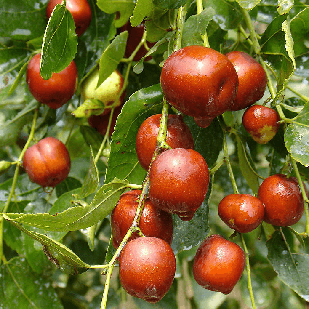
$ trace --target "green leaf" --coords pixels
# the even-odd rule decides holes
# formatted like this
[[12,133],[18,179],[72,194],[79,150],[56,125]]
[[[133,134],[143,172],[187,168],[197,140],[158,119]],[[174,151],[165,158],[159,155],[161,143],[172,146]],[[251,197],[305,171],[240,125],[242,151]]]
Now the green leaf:
[[25,229],[23,226],[13,221],[11,221],[12,224],[26,234],[43,245],[43,249],[48,259],[56,265],[60,269],[65,272],[69,274],[75,275],[83,272],[89,269],[91,266],[85,263],[71,250],[64,245],[41,233],[36,232]]
[[114,40],[112,42],[106,49],[102,55],[100,59],[99,70],[99,77],[98,81],[97,86],[98,87],[103,83],[105,79],[109,77],[116,69],[122,58],[124,57],[127,39],[128,37],[128,33],[127,31],[123,31],[123,32],[116,36]]
[[20,257],[16,257],[1,265],[0,270],[1,283],[0,288],[0,308],[12,308],[13,303],[17,308],[32,308],[43,309],[47,308],[54,309],[61,309],[63,307],[51,283],[46,277],[39,274],[34,274],[24,258]]
[[194,149],[202,155],[206,161],[209,168],[211,169],[215,164],[217,160],[218,156],[222,149],[223,145],[223,132],[218,120],[219,119],[214,119],[210,125],[206,128],[202,128],[197,125],[196,124],[193,118],[194,117],[184,116],[184,120],[189,127],[193,137],[194,141]]
[[88,146],[92,148],[96,154],[99,151],[103,138],[104,137],[93,128],[92,127],[83,125],[84,126],[80,126],[80,131],[83,136],[84,140]]
[[295,55],[293,47],[294,43],[293,38],[290,31],[290,24],[287,19],[282,24],[282,30],[284,31],[285,35],[285,43],[286,41],[285,47],[288,54],[293,64],[293,68],[295,71],[296,67]]
[[291,33],[294,40],[294,46],[295,56],[299,56],[303,54],[308,53],[308,46],[306,45],[306,41],[308,37],[309,33],[309,8],[307,7],[296,15],[291,21],[290,27],[291,29]]
[[267,243],[268,254],[268,258],[274,269],[278,274],[279,278],[299,295],[307,301],[309,300],[309,280],[308,273],[309,255],[304,253],[293,253],[291,247],[287,242],[285,237],[282,231],[276,231],[272,236],[272,237]]
[[132,13],[135,6],[135,1],[133,0],[124,0],[120,1],[116,0],[97,0],[97,6],[103,11],[108,14],[119,13],[119,17],[115,21],[115,25],[117,28],[123,26],[128,20]]
[[182,47],[188,46],[191,45],[201,45],[205,44],[201,36],[206,34],[207,27],[209,23],[209,21],[213,19],[215,12],[213,8],[209,7],[204,10],[199,14],[197,15],[193,15],[188,18],[184,24],[182,40]]
[[31,214],[25,214],[7,213],[4,215],[5,219],[16,222],[39,228],[45,231],[61,231],[63,232],[74,231],[87,228],[95,224],[106,217],[112,210],[115,206],[120,196],[127,187],[129,182],[116,180],[104,185],[99,189],[90,205],[82,201],[75,201],[75,204],[79,204],[83,206],[79,206],[71,207],[60,213],[51,216],[49,213]]
[[88,118],[92,115],[99,115],[103,113],[105,108],[105,104],[101,101],[96,99],[86,99],[76,110],[72,112],[72,115],[76,117],[77,118],[81,118],[85,117]]
[[36,1],[4,0],[0,0],[0,10],[1,14],[0,23],[0,37],[6,37],[10,36],[13,40],[21,40],[26,41],[43,35],[46,24],[45,12],[46,8],[43,4]]
[[282,15],[288,13],[289,13],[290,9],[292,8],[294,4],[294,0],[278,0],[278,6],[277,10],[280,15]]
[[135,146],[136,142],[136,136],[140,126],[145,119],[150,116],[162,112],[162,102],[163,96],[160,84],[158,84],[150,87],[141,89],[133,94],[123,107],[121,112],[117,119],[115,130],[112,136],[111,150],[106,177],[107,182],[111,181],[116,176],[120,179],[126,179],[131,183],[140,184],[143,182],[146,172],[140,165],[137,158]]
[[236,135],[237,145],[237,152],[239,161],[239,165],[242,173],[253,193],[253,194],[257,194],[258,188],[259,188],[259,184],[257,175],[254,171],[252,166],[249,161],[248,156],[248,154],[247,154],[244,146],[243,143],[238,135]]
[[262,1],[260,0],[236,0],[242,8],[247,9],[245,10],[250,10],[254,8],[256,6]]
[[90,165],[85,180],[81,189],[80,193],[74,196],[78,199],[83,199],[96,191],[97,188],[99,183],[99,175],[97,167],[94,161],[94,158],[93,153],[91,148],[91,150]]
[[42,50],[40,74],[45,79],[51,78],[53,72],[60,72],[66,68],[71,63],[75,56],[77,51],[77,36],[75,32],[75,24],[72,15],[64,5],[57,4],[49,20],[44,34]]
[[309,166],[309,150],[308,146],[309,140],[309,122],[308,118],[309,108],[309,102],[307,102],[303,109],[299,114],[287,128],[284,135],[285,145],[288,151],[295,160],[299,162],[306,167]]
[[186,4],[187,0],[153,0],[153,4],[158,8],[165,10],[177,9],[178,8]]
[[145,17],[150,15],[153,8],[153,5],[152,0],[137,0],[135,7],[133,11],[133,15],[130,18],[131,25],[134,27],[138,26],[144,19]]
[[[242,19],[242,14],[241,14],[239,6],[234,2],[223,0],[209,0],[205,1],[205,0],[203,2],[205,11],[207,8],[208,10],[208,14],[213,14],[213,20],[218,24],[220,28],[224,30],[233,29],[237,27],[241,21]],[[211,11],[214,10],[214,13]]]

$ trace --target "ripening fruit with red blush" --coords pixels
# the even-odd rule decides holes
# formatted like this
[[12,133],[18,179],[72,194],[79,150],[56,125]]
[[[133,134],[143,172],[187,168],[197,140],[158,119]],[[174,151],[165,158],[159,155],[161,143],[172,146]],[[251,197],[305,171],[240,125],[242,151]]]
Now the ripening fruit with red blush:
[[59,108],[70,100],[74,94],[76,90],[78,73],[77,68],[74,61],[73,61],[62,71],[58,73],[53,73],[50,79],[46,80],[43,79],[40,74],[40,64],[41,54],[36,54],[30,61],[27,67],[27,75],[26,79],[29,89],[31,93],[38,102],[48,105],[51,109],[57,109]]
[[[130,22],[128,22],[122,27],[120,29],[121,32],[126,31],[128,31],[128,36],[125,53],[125,58],[129,58],[140,42],[143,36],[145,27],[145,23],[143,22],[135,27],[132,27]],[[148,51],[145,47],[143,44],[137,52],[133,59],[133,61],[139,61],[142,57],[146,55]],[[155,44],[153,43],[147,42],[147,46],[151,47]],[[143,60],[147,61],[153,58],[149,56]]]
[[[75,31],[78,36],[82,35],[86,30],[89,26],[91,21],[91,9],[87,0],[66,0],[66,7],[70,12],[71,13],[75,23]],[[49,20],[54,8],[57,4],[60,4],[64,1],[60,0],[50,0],[48,3],[46,10],[46,15]]]
[[242,121],[243,125],[246,130],[257,143],[264,144],[268,142],[275,136],[279,129],[280,125],[279,120],[280,122],[280,117],[278,113],[274,109],[270,108],[260,105],[254,105],[246,109],[243,115]]
[[[136,151],[138,158],[139,162],[144,169],[148,170],[149,166],[151,162],[154,151],[155,151],[160,124],[162,114],[157,114],[149,117],[142,123],[137,134],[136,141]],[[183,120],[182,116],[178,115],[173,115],[169,114],[167,122],[167,128],[166,143],[172,148],[179,148],[194,149],[194,141],[191,133],[189,128]]]
[[194,117],[195,122],[201,127],[205,127],[209,126],[213,119],[222,114],[230,108],[237,93],[238,79],[234,66],[226,56],[210,48],[202,46],[192,45],[180,49],[174,52],[168,57],[163,66],[160,79],[163,92],[168,102],[183,114]]
[[181,220],[186,221],[191,220],[197,210],[203,202],[208,191],[209,179],[209,173],[207,164],[204,158],[197,151],[190,149],[177,148],[167,150],[156,157],[150,168],[149,177],[149,198],[156,207],[168,212],[177,214]]
[[193,263],[193,276],[197,283],[206,289],[213,291],[220,292],[224,294],[229,294],[241,277],[245,266],[245,253],[237,244],[225,239],[219,235],[211,235],[202,242],[195,255]]
[[66,147],[62,142],[57,139],[53,137],[48,137],[41,140],[36,144],[28,148],[25,153],[23,159],[23,166],[29,177],[31,181],[40,185],[43,187],[54,187],[65,179],[66,179],[69,173],[71,165],[69,153]]
[[264,221],[275,226],[290,226],[298,222],[302,217],[304,210],[304,202],[300,188],[297,179],[294,177],[288,177],[282,174],[276,174],[266,178],[259,187],[258,194],[258,198],[263,202],[265,209]]
[[267,82],[267,77],[265,71],[261,65],[252,57],[248,54],[244,52],[238,51],[233,51],[226,54],[226,57],[231,61],[235,68],[238,76],[239,84],[236,97],[230,109],[230,110],[235,111],[243,109],[253,104],[257,101],[263,97],[266,88]]
[[[113,210],[111,216],[111,224],[113,240],[113,245],[117,249],[124,237],[131,226],[138,207],[141,190],[131,190],[121,195],[121,196],[116,206]],[[154,206],[151,201],[147,198],[144,203],[144,208],[139,221],[139,227],[142,233],[146,236],[161,238],[171,245],[173,237],[173,220],[172,215]],[[139,237],[138,231],[132,234],[129,240]]]
[[249,194],[229,194],[221,200],[218,206],[218,214],[222,221],[226,223],[229,227],[240,233],[245,233],[250,232],[256,228],[260,225],[264,218],[264,206],[262,202],[257,198]]
[[127,243],[121,253],[119,259],[119,276],[122,287],[131,295],[142,299],[150,303],[155,303],[161,300],[169,290],[173,282],[176,269],[176,260],[173,251],[168,243],[159,238],[153,237],[139,237]]

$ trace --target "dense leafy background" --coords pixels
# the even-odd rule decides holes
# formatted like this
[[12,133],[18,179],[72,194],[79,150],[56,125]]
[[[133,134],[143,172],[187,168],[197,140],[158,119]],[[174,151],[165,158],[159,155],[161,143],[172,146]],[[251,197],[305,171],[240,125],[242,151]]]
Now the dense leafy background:
[[[309,8],[305,0],[286,1],[272,0],[203,1],[203,11],[197,15],[196,1],[174,0],[126,0],[121,2],[113,0],[88,0],[92,10],[92,24],[82,36],[76,37],[72,15],[62,6],[58,7],[48,25],[45,15],[47,0],[0,0],[0,213],[4,209],[11,192],[16,163],[29,135],[34,113],[38,105],[28,90],[25,80],[26,64],[36,52],[43,51],[41,74],[46,78],[63,69],[74,59],[78,68],[79,80],[77,91],[69,103],[55,111],[40,105],[34,137],[30,145],[47,136],[54,136],[66,143],[72,160],[72,167],[68,178],[50,193],[31,182],[22,169],[18,175],[14,193],[4,216],[3,229],[3,242],[4,256],[0,268],[0,308],[99,308],[104,287],[104,276],[90,265],[104,265],[106,252],[108,261],[114,252],[109,244],[110,234],[109,214],[128,184],[141,185],[146,174],[138,162],[135,150],[135,139],[139,126],[150,115],[161,112],[163,95],[160,85],[161,64],[174,49],[177,10],[186,4],[186,16],[184,20],[181,45],[203,44],[203,35],[207,34],[211,47],[223,53],[233,50],[243,50],[263,61],[268,70],[271,84],[261,102],[281,109],[285,121],[275,138],[267,145],[257,145],[244,130],[241,124],[242,111],[226,113],[205,129],[199,128],[190,117],[184,117],[194,137],[196,150],[202,154],[213,172],[210,187],[205,201],[190,222],[182,222],[178,217],[174,217],[174,237],[172,247],[177,257],[177,274],[171,289],[159,304],[152,305],[128,296],[120,286],[115,268],[108,296],[107,308],[250,308],[251,303],[247,287],[247,273],[244,274],[232,293],[228,296],[201,288],[192,278],[191,265],[197,246],[211,233],[218,233],[229,238],[233,232],[220,221],[217,214],[217,205],[224,196],[233,192],[228,170],[224,162],[223,146],[225,142],[239,192],[256,194],[261,178],[279,172],[295,175],[295,165],[306,182],[309,178],[309,135],[308,131],[309,73]],[[244,235],[250,255],[252,287],[258,308],[306,308],[308,299],[308,239],[304,233],[307,222],[305,216],[292,228],[276,228],[264,223],[257,230]],[[99,84],[116,68],[124,75],[128,72],[126,99],[111,139],[105,145],[99,161],[95,159],[104,137],[88,125],[86,117],[74,117],[73,113],[83,103],[79,95],[80,84],[97,64],[101,65]],[[148,42],[158,42],[149,50],[153,60],[136,63],[122,61],[127,41],[127,33],[118,31],[129,19],[133,27],[146,20]],[[254,48],[248,29],[248,15],[258,35],[259,51]],[[231,238],[240,245],[240,238]]]

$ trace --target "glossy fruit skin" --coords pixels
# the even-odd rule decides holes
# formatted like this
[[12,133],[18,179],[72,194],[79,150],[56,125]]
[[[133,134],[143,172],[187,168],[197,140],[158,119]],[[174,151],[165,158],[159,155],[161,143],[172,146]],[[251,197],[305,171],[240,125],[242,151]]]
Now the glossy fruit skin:
[[[110,113],[110,106],[114,103],[123,87],[124,80],[122,76],[118,70],[116,70],[98,87],[96,87],[99,79],[99,68],[97,67],[90,74],[83,83],[81,87],[81,95],[84,100],[89,99],[95,99],[99,100],[104,103],[105,107],[103,114],[107,114]],[[121,96],[118,100],[115,107],[123,105],[124,101],[125,93],[124,91]]]
[[218,214],[221,219],[231,228],[240,233],[246,233],[250,232],[256,228],[260,225],[264,218],[264,206],[262,202],[257,198],[249,194],[229,194],[223,198],[220,202],[218,206]]
[[304,211],[304,203],[301,191],[296,178],[294,177],[288,177],[282,174],[276,174],[266,178],[259,187],[258,194],[258,198],[264,203],[265,209],[264,221],[275,226],[290,226],[298,222],[302,216]]
[[236,70],[238,76],[239,84],[236,97],[233,104],[229,110],[235,111],[243,109],[250,106],[263,97],[266,88],[267,82],[267,77],[265,71],[261,65],[252,57],[248,54],[244,52],[238,51],[233,51],[226,54],[226,56],[233,64]]
[[[91,9],[87,0],[66,0],[66,7],[70,12],[71,13],[75,23],[75,31],[78,36],[82,35],[86,30],[89,26],[91,21]],[[46,10],[46,15],[48,19],[49,19],[55,6],[62,3],[64,1],[60,0],[50,0],[48,3]]]
[[237,74],[234,67],[226,56],[210,48],[195,45],[191,45],[180,49],[171,54],[164,63],[161,74],[161,86],[164,94],[168,102],[178,110],[184,114],[194,117],[195,122],[201,127],[207,127],[214,118],[222,114],[230,108],[237,93],[238,81]]
[[[143,22],[135,27],[132,27],[130,22],[128,22],[122,27],[120,29],[121,32],[126,31],[128,31],[128,36],[126,48],[125,53],[125,58],[129,58],[140,42],[143,36],[144,32],[145,26],[144,22]],[[144,45],[142,45],[136,54],[133,59],[133,61],[139,61],[148,52]],[[145,62],[151,59],[153,57],[149,56],[144,59]],[[155,44],[147,42],[148,47],[151,47]]]
[[139,237],[127,243],[120,255],[119,260],[119,276],[122,287],[131,295],[145,300],[150,303],[155,303],[162,299],[171,287],[174,278],[176,267],[176,260],[173,251],[168,243],[159,238],[153,237]]
[[[92,115],[88,118],[88,122],[91,127],[92,127],[103,136],[106,134],[109,121],[110,113],[104,113],[104,112],[100,115]],[[109,132],[109,136],[111,136],[114,131],[114,129],[118,115],[120,114],[122,109],[122,105],[116,107],[113,114],[110,128]]]
[[195,255],[193,263],[193,276],[197,283],[206,289],[223,293],[224,294],[229,294],[239,280],[245,267],[245,253],[237,244],[225,239],[221,236],[216,234],[208,237],[202,242]]
[[57,139],[53,137],[48,137],[41,140],[36,144],[28,148],[25,153],[23,159],[23,166],[29,177],[31,181],[40,185],[43,187],[54,187],[65,179],[66,179],[69,173],[71,165],[69,153],[66,147],[62,142]]
[[[157,137],[159,130],[160,125],[160,121],[162,114],[157,114],[149,117],[143,122],[139,129],[136,139],[136,151],[139,161],[139,162],[144,169],[148,170],[150,164],[152,159],[153,154],[155,150],[157,141]],[[194,141],[191,133],[189,128],[183,120],[182,116],[169,114],[167,124],[167,130],[166,143],[172,148],[177,148],[194,149]]]
[[[121,196],[116,206],[113,210],[111,216],[111,224],[113,239],[113,244],[116,249],[131,226],[138,206],[141,190],[131,190],[121,195]],[[168,244],[172,244],[173,234],[173,219],[171,214],[161,210],[154,206],[151,201],[147,198],[144,203],[144,208],[139,223],[139,227],[142,233],[146,236],[156,237],[165,240]],[[131,236],[129,240],[132,240],[140,236],[137,232]]]
[[149,177],[150,182],[149,197],[153,204],[157,207],[165,211],[177,214],[181,220],[188,221],[192,219],[196,211],[201,205],[204,200],[208,190],[209,180],[209,173],[207,164],[203,157],[196,151],[191,149],[176,148],[167,150],[156,157],[150,168]]
[[31,93],[38,102],[48,105],[51,109],[57,109],[69,101],[75,93],[77,85],[77,79],[78,75],[77,68],[73,60],[66,69],[58,73],[53,73],[50,79],[46,80],[43,79],[40,74],[40,62],[41,54],[36,54],[30,61],[27,67],[27,75],[26,79],[29,89]]
[[243,125],[246,130],[256,142],[261,144],[265,144],[271,140],[275,136],[278,131],[280,127],[280,117],[278,113],[274,109],[270,108],[260,105],[254,105],[246,109],[243,115],[242,120]]

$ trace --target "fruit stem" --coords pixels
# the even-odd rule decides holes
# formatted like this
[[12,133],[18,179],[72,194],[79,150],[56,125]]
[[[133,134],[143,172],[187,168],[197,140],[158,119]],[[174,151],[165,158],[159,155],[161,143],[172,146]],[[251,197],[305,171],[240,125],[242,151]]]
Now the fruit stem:
[[308,203],[309,201],[307,196],[306,191],[304,187],[304,184],[301,178],[297,165],[296,160],[291,157],[291,161],[295,172],[298,183],[301,189],[302,196],[304,201],[304,207],[306,219],[306,234],[309,235],[309,216]]
[[3,214],[7,212],[8,209],[15,191],[16,186],[20,168],[24,154],[29,146],[29,145],[32,140],[34,136],[38,115],[40,103],[38,103],[38,105],[35,111],[30,133],[27,141],[22,151],[21,152],[17,161],[15,172],[13,178],[11,190],[7,200],[0,216],[0,266],[3,256],[3,225],[4,221]]
[[[203,10],[203,4],[202,0],[198,0],[196,1],[197,5],[197,14],[200,14]],[[210,47],[209,41],[208,39],[207,32],[204,33],[206,34],[201,35],[202,38],[204,42],[204,46],[206,47]]]
[[108,294],[110,283],[112,272],[113,272],[114,264],[113,264],[109,266],[108,269],[106,276],[106,278],[105,282],[103,295],[101,303],[101,309],[105,309],[106,307]]
[[237,186],[237,185],[233,172],[229,157],[227,144],[226,139],[226,135],[224,134],[223,146],[224,152],[224,161],[226,162],[229,174],[229,176],[231,180],[233,188],[235,194],[238,194],[239,192]]
[[182,40],[183,26],[185,20],[186,12],[187,12],[186,5],[179,7],[178,11],[176,23],[176,28],[175,39],[173,49],[175,51],[181,48],[182,44],[181,43]]
[[249,292],[252,305],[252,308],[255,309],[256,309],[255,301],[253,293],[251,278],[251,274],[250,263],[248,250],[242,233],[240,233],[241,241],[244,249],[246,260],[246,267],[248,278],[248,290]]

